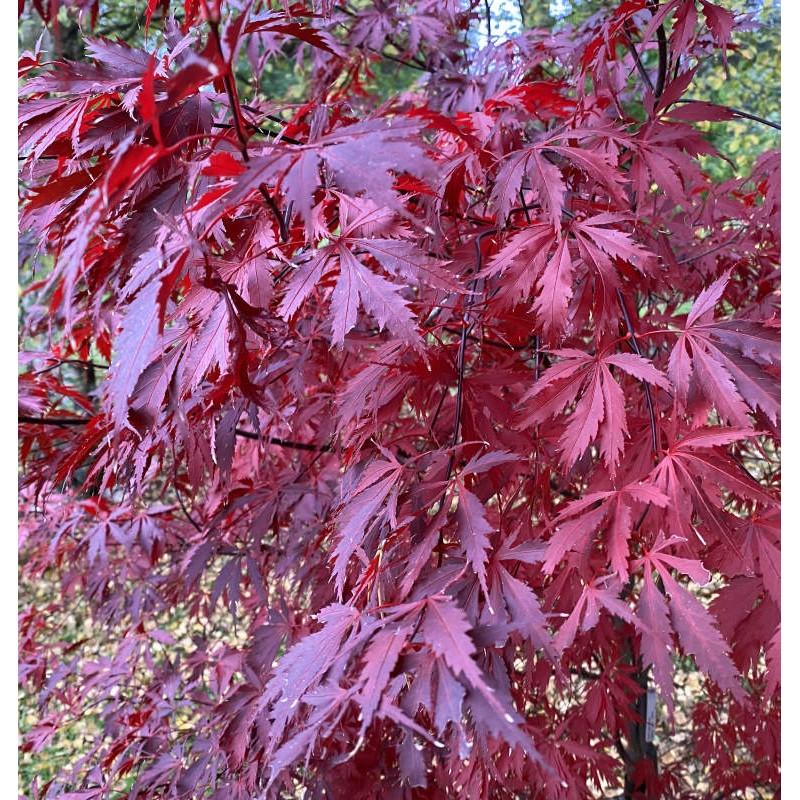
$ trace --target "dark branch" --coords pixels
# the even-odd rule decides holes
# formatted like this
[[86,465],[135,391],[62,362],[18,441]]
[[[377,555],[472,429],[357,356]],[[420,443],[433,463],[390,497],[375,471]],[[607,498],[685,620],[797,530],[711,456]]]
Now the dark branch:
[[410,61],[388,53],[384,51],[369,47],[368,50],[373,53],[382,57],[390,60],[412,69],[419,70],[417,71],[431,72],[431,70],[426,66],[418,64],[414,61]]
[[242,115],[236,86],[232,78],[231,65],[225,58],[223,52],[218,20],[211,18],[208,22],[220,60],[225,64],[225,71],[223,75],[223,81],[228,97],[232,115],[234,127],[239,144],[240,151],[245,162],[249,162],[249,155],[247,149],[247,136],[244,129],[245,125]]
[[325,444],[320,446],[309,443],[301,442],[274,437],[268,437],[262,436],[254,432],[236,428],[235,433],[236,435],[250,440],[263,441],[270,444],[288,448],[316,452],[329,452],[331,449],[330,444]]
[[89,423],[92,417],[39,417],[22,415],[18,415],[18,423],[25,424],[30,424],[49,425],[61,427],[76,426],[84,425]]
[[[309,443],[288,440],[277,437],[265,437],[254,432],[236,428],[235,432],[237,436],[252,440],[263,441],[270,444],[294,449],[317,452],[328,452],[332,449],[329,444],[319,446]],[[38,417],[23,415],[18,415],[18,423],[30,424],[49,425],[61,427],[81,426],[89,423],[94,417]]]
[[762,124],[770,127],[779,131],[781,130],[781,125],[773,122],[767,119],[733,107],[725,107],[736,116],[758,122]]
[[[418,70],[428,72],[432,71],[423,61],[416,57],[411,56],[411,60],[406,60],[372,47],[365,48],[375,54],[401,64],[407,67]],[[335,7],[353,19],[357,16],[357,12],[349,8],[344,4],[339,4]],[[392,36],[386,34],[385,39],[386,43],[396,48],[399,52],[403,52],[403,49]]]
[[177,500],[182,511],[186,518],[198,533],[203,533],[202,527],[194,519],[186,507],[176,483],[174,487]]
[[688,256],[681,259],[677,260],[676,264],[686,264],[712,254],[733,244],[745,232],[746,228],[742,228],[737,231],[737,233],[727,241],[695,255]]
[[[650,422],[652,441],[652,446],[654,454],[657,458],[659,448],[654,407],[650,387],[646,381],[641,381],[642,386],[645,394]],[[616,292],[630,338],[630,345],[635,354],[641,357],[641,351],[637,342],[634,327],[621,290],[617,289]]]
[[676,103],[686,104],[693,103],[701,103],[723,109],[728,111],[736,116],[758,122],[762,124],[770,127],[779,131],[781,130],[781,125],[759,116],[734,107],[722,105],[698,99],[688,98],[677,100]]
[[[470,283],[469,292],[463,317],[457,364],[457,380],[455,418],[454,429],[451,444],[453,451],[449,457],[447,471],[445,479],[445,489],[442,498],[442,506],[446,495],[446,488],[451,476],[455,461],[455,454],[454,450],[458,443],[460,435],[460,427],[463,402],[463,384],[465,369],[466,341],[475,326],[476,320],[467,325],[478,280],[476,276]],[[484,237],[497,233],[496,229],[490,229],[476,236],[474,240],[477,253],[475,273],[480,273],[482,266],[482,259],[481,242]],[[443,531],[439,534],[437,562],[437,566],[441,567],[443,556],[444,545]]]
[[[275,138],[279,137],[282,141],[302,147],[305,143],[293,138],[265,128],[254,124],[246,123],[245,127],[250,131],[255,132],[268,137]],[[228,123],[213,123],[211,127],[223,129],[235,129],[235,126]]]
[[664,89],[666,80],[668,63],[668,47],[666,34],[663,25],[659,25],[656,32],[658,47],[658,69],[655,93],[656,100],[660,99]]
[[285,243],[289,238],[289,234],[287,224],[287,215],[281,213],[281,212],[268,190],[265,184],[261,183],[259,186],[259,190],[266,202],[268,206],[273,213],[279,225],[279,233],[281,240]]
[[35,375],[41,375],[60,368],[65,365],[69,366],[84,367],[90,372],[96,369],[104,370],[109,369],[109,365],[99,363],[88,360],[76,359],[61,359],[48,366],[34,372]]
[[636,68],[640,75],[651,91],[655,94],[655,88],[649,75],[637,51],[631,35],[629,22],[626,20],[623,26],[627,45],[633,57]]
[[[528,346],[527,344],[523,345],[512,345],[508,343],[476,336],[472,335],[467,335],[469,340],[490,346],[514,352],[525,350]],[[460,335],[461,331],[445,326],[444,329],[448,333]]]

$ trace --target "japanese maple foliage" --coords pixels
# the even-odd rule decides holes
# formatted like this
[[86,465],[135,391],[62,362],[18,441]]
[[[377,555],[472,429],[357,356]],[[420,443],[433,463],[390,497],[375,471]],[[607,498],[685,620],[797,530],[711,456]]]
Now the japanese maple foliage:
[[[23,747],[39,751],[71,718],[97,713],[99,731],[74,763],[28,789],[36,798],[585,798],[610,785],[631,798],[721,796],[778,784],[780,609],[777,445],[779,438],[779,159],[765,152],[747,177],[714,184],[703,169],[716,155],[703,128],[739,113],[690,99],[699,60],[723,62],[736,41],[735,14],[706,0],[626,1],[575,29],[529,32],[478,48],[479,2],[375,3],[149,0],[145,48],[86,34],[86,62],[46,62],[37,51],[21,58],[22,257],[36,272],[26,293],[20,392],[22,572],[26,581],[57,574],[63,599],[22,609],[20,638],[21,686],[38,697],[39,716]],[[694,665],[705,677],[693,714],[693,753],[705,770],[706,789],[694,788],[688,761],[661,761],[646,724],[648,688],[657,689],[661,739],[675,729],[673,675]],[[308,87],[304,103],[266,95],[258,76],[289,56]],[[388,99],[376,96],[371,66],[384,58],[420,73],[412,88]],[[63,601],[91,612],[95,640],[64,643],[51,620]],[[45,17],[60,4],[37,3]]]

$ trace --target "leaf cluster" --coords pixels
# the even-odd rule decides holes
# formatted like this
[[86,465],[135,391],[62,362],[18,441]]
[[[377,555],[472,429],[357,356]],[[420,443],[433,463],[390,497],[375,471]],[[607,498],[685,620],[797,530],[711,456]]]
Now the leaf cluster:
[[[373,797],[582,798],[617,784],[627,797],[696,797],[684,764],[658,764],[646,719],[653,688],[671,719],[675,660],[691,658],[707,680],[709,700],[696,705],[697,750],[716,792],[777,785],[780,675],[779,396],[780,201],[778,152],[761,153],[748,177],[715,181],[704,164],[720,157],[697,123],[731,119],[729,107],[690,98],[697,64],[733,49],[736,18],[707,0],[626,1],[589,18],[580,29],[530,30],[476,52],[470,42],[480,5],[421,0],[403,5],[186,1],[181,21],[169,19],[170,0],[150,1],[145,9],[146,43],[85,36],[86,61],[49,60],[36,49],[20,57],[21,222],[27,263],[52,262],[26,290],[20,381],[21,537],[26,581],[56,569],[64,598],[83,597],[98,626],[124,632],[116,650],[88,659],[49,641],[46,614],[34,605],[21,614],[21,676],[42,711],[23,747],[41,750],[62,721],[93,708],[103,730],[75,763],[29,788],[32,798],[109,798],[124,781],[128,798]],[[271,97],[264,75],[289,57],[305,75],[303,98]],[[389,100],[375,81],[374,63],[392,61],[421,75]],[[176,609],[188,620],[190,644],[152,621]],[[718,591],[710,604],[696,595],[712,578]]]

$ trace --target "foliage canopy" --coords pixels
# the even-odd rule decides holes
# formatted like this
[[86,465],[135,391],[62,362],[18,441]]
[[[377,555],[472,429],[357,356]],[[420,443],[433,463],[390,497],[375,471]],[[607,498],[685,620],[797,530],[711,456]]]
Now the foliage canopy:
[[[21,259],[36,275],[25,294],[20,378],[21,562],[25,581],[56,573],[64,597],[52,606],[30,604],[20,615],[21,684],[38,696],[39,717],[23,748],[41,750],[70,717],[96,712],[101,730],[78,760],[28,789],[37,798],[579,798],[616,785],[626,798],[710,796],[778,786],[780,607],[779,574],[779,157],[767,149],[746,175],[727,176],[703,126],[742,119],[742,110],[695,95],[697,72],[733,60],[740,17],[708,0],[626,1],[554,30],[533,29],[479,46],[484,4],[436,0],[372,3],[149,0],[140,43],[84,34],[82,60],[48,60],[36,49],[20,57]],[[670,727],[675,666],[687,661],[704,674],[704,694],[693,710],[694,754],[704,763],[710,792],[692,786],[683,763],[659,763],[651,721]],[[119,634],[115,648],[60,641],[51,621],[54,608],[82,597],[98,625]],[[102,26],[98,0],[34,3],[51,25],[61,16]]]

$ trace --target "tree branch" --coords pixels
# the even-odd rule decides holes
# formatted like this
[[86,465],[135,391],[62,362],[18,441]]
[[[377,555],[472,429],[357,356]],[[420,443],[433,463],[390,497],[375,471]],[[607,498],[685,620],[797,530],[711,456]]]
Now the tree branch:
[[[528,344],[522,345],[513,345],[500,341],[484,338],[479,338],[473,335],[468,335],[468,340],[513,352],[517,352],[525,350],[528,346]],[[459,330],[445,326],[443,329],[447,332],[453,334],[460,334]]]
[[425,72],[431,72],[430,68],[415,61],[410,61],[388,53],[382,50],[370,47],[368,47],[369,52],[371,52],[382,57],[390,60],[412,69]]
[[698,254],[685,257],[676,261],[678,265],[686,264],[712,254],[731,245],[745,232],[746,228],[740,228],[736,233],[736,234],[726,241]]
[[219,21],[209,15],[206,7],[206,14],[211,32],[220,60],[224,64],[223,81],[226,89],[233,118],[233,122],[243,160],[249,163],[249,156],[247,148],[247,137],[245,131],[245,123],[243,119],[237,90],[232,77],[231,65],[224,57],[219,29]]
[[[654,407],[650,387],[646,381],[641,381],[647,402],[651,431],[651,441],[654,454],[657,458],[659,448]],[[616,289],[616,293],[630,337],[630,345],[635,354],[641,357],[642,354],[637,341],[631,318],[626,305],[624,297],[620,289]]]
[[264,198],[268,206],[273,213],[279,225],[279,233],[281,240],[285,243],[289,238],[289,234],[287,224],[286,215],[282,214],[280,210],[269,192],[263,181],[259,186],[259,191]]
[[[287,448],[317,452],[329,452],[331,448],[330,444],[319,446],[309,443],[284,439],[277,437],[265,437],[254,432],[236,428],[235,434],[243,438],[260,441]],[[70,427],[87,425],[95,417],[39,417],[23,415],[18,415],[18,424],[29,424],[48,425],[62,427]]]
[[254,432],[245,430],[240,428],[235,428],[236,435],[250,440],[263,441],[270,444],[293,449],[317,452],[329,452],[331,448],[330,444],[325,444],[320,446],[309,443],[283,439],[278,437],[268,437],[262,436]]
[[707,101],[690,98],[686,98],[675,101],[680,104],[699,103],[709,105],[726,110],[736,116],[758,122],[762,124],[770,127],[779,131],[781,130],[781,125],[759,116],[734,107],[719,104]]
[[[273,138],[280,137],[282,141],[302,147],[305,143],[293,138],[251,123],[246,123],[245,127],[250,131]],[[223,129],[235,129],[235,125],[228,123],[212,123],[212,127]]]
[[109,365],[82,359],[67,359],[56,360],[52,365],[36,371],[32,374],[39,375],[47,373],[66,365],[69,366],[80,366],[84,367],[88,370],[101,369],[105,370],[109,369]]
[[199,523],[197,523],[191,515],[184,503],[176,482],[174,485],[175,494],[181,509],[186,518],[198,533],[203,533],[203,530]]
[[[463,401],[463,385],[465,366],[466,342],[477,321],[467,324],[478,280],[476,276],[470,283],[469,292],[463,317],[457,364],[457,378],[456,397],[455,420],[451,446],[453,450],[449,458],[445,481],[445,489],[442,498],[442,505],[446,496],[446,488],[451,476],[455,461],[455,448],[459,442],[461,416]],[[494,234],[498,231],[494,228],[483,232],[475,237],[474,241],[477,252],[475,273],[479,273],[482,268],[482,259],[481,242],[485,236]],[[440,531],[438,545],[437,568],[442,566],[444,544],[442,531]]]
[[656,100],[660,99],[664,89],[666,80],[668,63],[668,47],[666,34],[663,25],[659,25],[656,32],[658,47],[658,68],[657,79],[654,93]]
[[631,35],[630,23],[626,20],[623,24],[623,28],[625,35],[627,46],[633,57],[636,68],[640,75],[651,91],[655,94],[655,88],[649,75],[637,51]]
[[18,415],[18,423],[23,424],[31,424],[48,425],[62,427],[75,426],[79,426],[87,424],[91,421],[92,417],[39,417],[22,415]]

